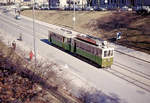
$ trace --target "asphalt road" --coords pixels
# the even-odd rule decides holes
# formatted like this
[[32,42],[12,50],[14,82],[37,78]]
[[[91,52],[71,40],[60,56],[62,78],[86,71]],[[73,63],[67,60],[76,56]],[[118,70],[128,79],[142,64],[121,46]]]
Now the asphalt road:
[[[132,83],[125,80],[109,72],[102,69],[96,67],[67,53],[57,48],[46,43],[48,35],[48,31],[52,28],[56,28],[56,26],[50,25],[49,27],[38,23],[35,24],[36,42],[36,50],[39,55],[47,59],[49,59],[56,62],[61,65],[68,65],[69,69],[76,74],[82,78],[83,78],[106,94],[107,94],[113,97],[117,97],[117,98],[121,99],[121,102],[134,103],[149,103],[150,99],[150,92],[137,86]],[[33,34],[32,29],[33,25],[32,21],[29,20],[24,18],[21,18],[21,20],[16,20],[13,15],[8,12],[2,13],[1,11],[0,16],[0,29],[1,29],[8,33],[6,34],[12,36],[17,39],[20,33],[22,33],[23,37],[23,41],[26,45],[27,47],[32,48],[33,48]],[[142,75],[147,76],[145,77],[150,78],[150,63],[145,62],[123,54],[116,52],[115,53],[114,62],[119,64],[127,69],[134,70],[136,70],[132,72],[137,72]],[[119,70],[119,72],[125,73],[125,74],[129,72],[125,71],[124,71],[115,65],[114,66],[113,64],[112,69]],[[148,83],[148,90],[150,89],[149,86],[149,79],[144,80],[144,83]],[[131,80],[132,82],[136,82],[135,80]],[[110,68],[106,69],[111,71]],[[129,75],[132,77],[133,74]],[[121,76],[119,73],[117,75]]]

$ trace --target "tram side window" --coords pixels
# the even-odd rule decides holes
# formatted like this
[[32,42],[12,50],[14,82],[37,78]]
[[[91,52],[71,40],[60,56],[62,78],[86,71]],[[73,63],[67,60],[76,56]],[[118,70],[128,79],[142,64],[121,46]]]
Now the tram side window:
[[99,49],[97,49],[97,54],[96,55],[100,56],[101,55]]
[[91,53],[94,54],[94,49],[95,48],[91,47]]
[[95,47],[94,49],[94,54],[97,55],[98,55],[98,51]]
[[69,38],[67,38],[67,43],[71,43],[71,39]]
[[102,51],[99,49],[97,49],[97,54],[98,56],[102,56]]

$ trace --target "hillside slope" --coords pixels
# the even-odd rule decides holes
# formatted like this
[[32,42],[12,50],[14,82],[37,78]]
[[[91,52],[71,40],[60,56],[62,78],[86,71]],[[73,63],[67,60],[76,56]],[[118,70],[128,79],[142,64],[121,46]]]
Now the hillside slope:
[[[12,48],[8,47],[5,45],[0,41],[0,103],[81,103],[78,99],[74,97],[69,95],[66,91],[58,89],[51,83],[49,83],[43,78],[39,75],[31,70],[30,71],[31,67],[26,61],[16,54]],[[49,77],[50,78],[53,76]]]

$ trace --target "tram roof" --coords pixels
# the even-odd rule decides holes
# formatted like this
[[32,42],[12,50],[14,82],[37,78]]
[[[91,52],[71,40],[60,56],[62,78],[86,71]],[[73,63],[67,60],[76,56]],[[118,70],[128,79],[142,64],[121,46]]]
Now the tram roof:
[[[95,41],[96,45],[92,45],[99,48],[103,48],[104,47],[102,43],[105,41],[101,39],[96,37],[85,34],[78,33],[71,30],[68,30],[64,28],[58,28],[56,29],[51,29],[50,33],[51,32],[54,32],[55,33],[63,36],[67,38],[74,38],[74,39],[79,36],[81,36],[82,38],[82,36],[86,38],[88,38]],[[107,47],[108,48],[112,48],[107,44],[106,48]],[[86,41],[81,41],[84,42]],[[88,44],[91,45],[93,44]]]
[[52,29],[52,32],[56,33],[65,37],[69,38],[73,38],[77,36],[79,34],[75,32],[73,32],[73,31],[62,28],[58,28],[56,29]]

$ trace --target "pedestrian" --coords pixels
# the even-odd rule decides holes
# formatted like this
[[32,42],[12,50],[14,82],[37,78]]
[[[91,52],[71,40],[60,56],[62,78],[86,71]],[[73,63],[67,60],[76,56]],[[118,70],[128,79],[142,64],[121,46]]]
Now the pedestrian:
[[16,48],[16,44],[15,39],[12,43],[12,47],[14,51]]
[[29,60],[31,61],[33,57],[34,56],[32,51],[30,51],[29,56]]
[[122,33],[121,32],[117,32],[116,36],[116,40],[120,40],[121,39],[121,35]]

